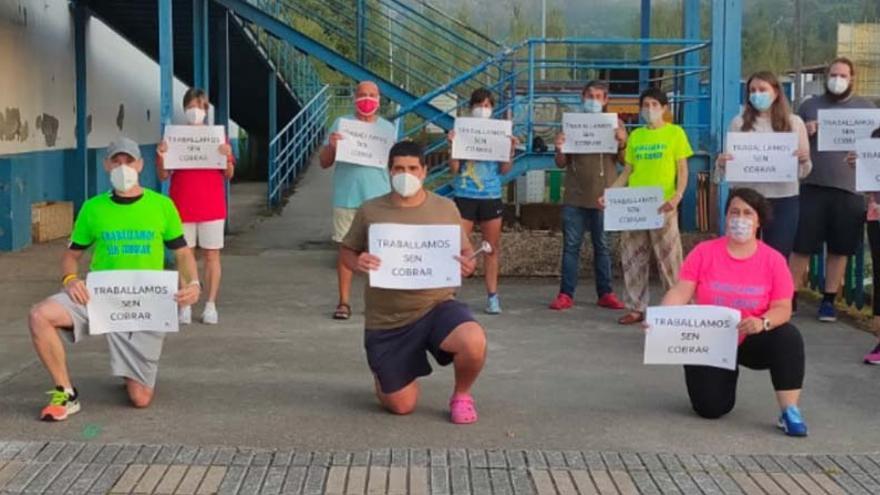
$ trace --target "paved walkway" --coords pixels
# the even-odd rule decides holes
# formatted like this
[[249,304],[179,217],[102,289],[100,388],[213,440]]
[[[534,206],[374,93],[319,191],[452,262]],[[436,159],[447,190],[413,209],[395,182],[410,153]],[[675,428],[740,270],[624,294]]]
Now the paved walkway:
[[202,447],[68,443],[0,442],[0,493],[223,494],[543,494],[633,494],[637,493],[718,494],[874,494],[880,492],[880,455],[697,455],[525,450],[439,449],[388,449],[323,452],[283,450],[275,451],[228,447]]
[[[415,414],[400,418],[382,412],[376,404],[362,346],[362,297],[355,289],[355,318],[345,323],[329,319],[335,300],[334,250],[329,243],[329,173],[313,167],[282,216],[259,217],[251,229],[239,222],[224,254],[224,282],[219,302],[220,326],[191,325],[165,342],[155,403],[145,411],[129,408],[119,381],[110,376],[105,342],[96,338],[70,348],[69,366],[82,395],[83,411],[62,424],[46,424],[35,420],[52,384],[33,353],[27,332],[27,307],[58,289],[57,265],[64,243],[36,246],[23,252],[0,256],[0,490],[73,493],[125,491],[276,493],[281,490],[338,493],[399,491],[405,479],[411,492],[498,493],[525,492],[554,493],[676,492],[785,493],[824,493],[880,493],[876,453],[879,449],[880,369],[859,363],[874,338],[844,324],[818,324],[806,307],[795,321],[804,334],[807,348],[807,378],[802,406],[811,430],[808,439],[785,438],[774,426],[778,413],[767,372],[741,372],[736,410],[717,422],[700,419],[690,411],[680,367],[642,365],[643,336],[639,329],[616,326],[616,313],[594,307],[591,283],[584,280],[575,309],[559,313],[545,309],[558,288],[556,279],[502,280],[501,293],[505,314],[495,317],[477,314],[489,335],[489,359],[475,391],[481,422],[467,427],[452,426],[445,417],[453,373],[445,367],[423,381],[423,396]],[[471,280],[463,288],[459,297],[479,311],[485,299],[480,281]],[[244,209],[263,201],[258,186],[232,192]]]

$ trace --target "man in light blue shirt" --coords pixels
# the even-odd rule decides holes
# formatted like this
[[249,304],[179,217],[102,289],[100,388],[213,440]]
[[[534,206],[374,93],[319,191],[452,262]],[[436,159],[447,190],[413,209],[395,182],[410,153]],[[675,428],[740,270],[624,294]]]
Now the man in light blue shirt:
[[[320,154],[320,166],[325,169],[335,166],[333,196],[333,242],[341,243],[348,231],[358,208],[367,200],[387,194],[391,191],[387,169],[354,164],[336,160],[336,145],[343,137],[338,131],[340,119],[356,120],[378,126],[382,134],[394,134],[394,125],[378,115],[380,104],[380,95],[378,86],[373,81],[362,81],[357,85],[354,97],[355,114],[338,118],[331,127]],[[339,290],[339,301],[333,315],[334,319],[348,320],[352,314],[349,301],[353,272],[338,260],[337,266]]]

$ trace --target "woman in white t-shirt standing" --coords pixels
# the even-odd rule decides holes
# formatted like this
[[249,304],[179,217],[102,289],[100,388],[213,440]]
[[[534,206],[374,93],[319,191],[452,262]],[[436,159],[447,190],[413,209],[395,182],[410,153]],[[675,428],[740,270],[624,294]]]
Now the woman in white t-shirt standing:
[[[799,214],[799,180],[807,176],[812,170],[809,140],[806,128],[803,121],[798,115],[794,114],[777,78],[772,72],[763,71],[752,74],[747,83],[748,99],[741,114],[733,119],[729,128],[729,132],[766,132],[795,133],[798,137],[798,148],[796,152],[798,160],[798,179],[788,182],[760,183],[738,182],[735,186],[754,189],[769,200],[772,210],[772,219],[762,226],[761,237],[764,242],[778,251],[788,260],[792,250],[797,229]],[[727,162],[733,159],[732,154],[724,153],[717,157],[714,176],[716,182],[720,182],[724,177]]]

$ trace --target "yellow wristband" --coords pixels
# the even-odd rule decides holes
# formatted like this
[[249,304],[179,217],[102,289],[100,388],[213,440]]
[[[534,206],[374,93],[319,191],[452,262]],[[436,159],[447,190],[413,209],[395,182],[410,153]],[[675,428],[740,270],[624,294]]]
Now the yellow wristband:
[[75,274],[69,274],[65,276],[62,280],[62,286],[65,286],[70,282],[77,279],[78,275],[74,273]]

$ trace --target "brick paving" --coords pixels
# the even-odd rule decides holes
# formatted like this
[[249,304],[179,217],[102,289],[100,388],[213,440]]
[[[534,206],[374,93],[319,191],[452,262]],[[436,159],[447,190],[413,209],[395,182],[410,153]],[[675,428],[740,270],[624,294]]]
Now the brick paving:
[[377,449],[353,452],[323,452],[159,445],[0,441],[0,494],[36,493],[59,494],[176,494],[197,495],[220,494],[330,494],[337,495],[360,494],[534,494],[538,495],[637,494],[880,494],[880,454],[742,455],[710,455],[522,450],[443,449]]

